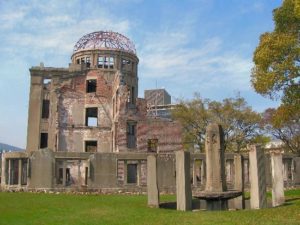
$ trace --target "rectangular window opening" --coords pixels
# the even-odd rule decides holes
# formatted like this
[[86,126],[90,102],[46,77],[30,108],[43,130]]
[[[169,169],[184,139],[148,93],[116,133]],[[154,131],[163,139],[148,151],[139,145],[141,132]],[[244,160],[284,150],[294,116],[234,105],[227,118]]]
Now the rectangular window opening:
[[136,123],[134,122],[128,122],[127,125],[127,147],[130,148],[136,148]]
[[114,68],[114,58],[113,57],[109,57],[109,68],[112,69]]
[[104,57],[104,68],[107,69],[109,64],[109,57]]
[[127,183],[130,184],[136,184],[137,182],[137,164],[127,164]]
[[48,146],[48,133],[41,133],[40,138],[40,148],[47,148]]
[[44,119],[48,119],[49,117],[49,109],[50,101],[45,99],[44,98],[42,105],[42,118]]
[[99,56],[98,59],[98,68],[103,68],[104,62],[104,57],[103,56]]
[[71,184],[71,173],[70,168],[66,168],[66,186],[72,185]]
[[63,168],[59,168],[58,171],[58,175],[57,184],[63,184]]
[[90,61],[90,57],[86,57],[86,64],[87,68],[90,68],[90,63],[91,65]]
[[21,185],[26,185],[27,183],[27,169],[28,163],[27,159],[22,159],[22,168],[21,181]]
[[94,107],[96,108],[86,108],[86,126],[93,127],[97,127],[98,125],[98,108]]
[[9,173],[10,171],[10,185],[16,185],[18,184],[19,174],[20,176],[19,171],[19,160],[17,159],[11,159],[11,167]]
[[97,141],[85,141],[85,152],[97,152]]
[[85,179],[84,184],[87,185],[88,185],[88,176],[89,172],[88,167],[85,167]]
[[44,78],[43,80],[43,84],[46,85],[50,84],[51,83],[51,79],[47,78]]
[[133,105],[135,102],[135,88],[133,87],[131,87],[130,98],[131,96],[130,100]]
[[86,83],[86,91],[87,93],[91,93],[96,92],[97,84],[97,80],[95,79],[90,79],[92,80],[87,80]]
[[158,144],[158,139],[148,139],[147,144],[148,153],[149,152],[155,152],[156,154],[157,150]]

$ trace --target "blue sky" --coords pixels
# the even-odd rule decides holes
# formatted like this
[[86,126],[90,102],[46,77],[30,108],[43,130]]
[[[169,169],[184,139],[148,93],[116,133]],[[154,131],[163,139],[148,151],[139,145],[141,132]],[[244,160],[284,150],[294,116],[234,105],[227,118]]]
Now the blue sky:
[[60,67],[67,67],[71,56],[74,45],[79,38],[88,33],[101,30],[112,30],[123,34],[131,39],[135,43],[139,60],[139,96],[143,98],[143,90],[158,87],[164,87],[171,94],[173,101],[177,98],[191,98],[194,92],[199,92],[202,97],[217,100],[235,96],[239,92],[255,110],[260,112],[269,107],[276,107],[278,103],[257,95],[251,87],[250,78],[253,52],[258,43],[260,34],[273,29],[272,10],[281,5],[281,0],[183,0],[179,1],[171,0],[93,0],[89,1],[31,0],[26,1],[0,0],[0,59],[1,63],[0,78],[0,141],[21,147],[25,147],[26,141],[29,86],[29,68],[43,62],[45,66]]

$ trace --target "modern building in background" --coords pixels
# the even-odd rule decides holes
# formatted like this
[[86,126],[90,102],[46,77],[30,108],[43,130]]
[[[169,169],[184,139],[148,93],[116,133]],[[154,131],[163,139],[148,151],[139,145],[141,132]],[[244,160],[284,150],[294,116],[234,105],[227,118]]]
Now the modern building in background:
[[148,105],[152,105],[150,106],[157,105],[166,105],[171,104],[171,97],[168,92],[164,89],[154,89],[150,90],[145,90],[144,93],[144,97],[146,100]]
[[176,106],[172,104],[171,103],[171,97],[168,92],[164,89],[153,89],[151,90],[145,90],[144,93],[144,97],[147,102],[147,115],[151,117],[158,117],[162,118],[171,119],[171,110]]

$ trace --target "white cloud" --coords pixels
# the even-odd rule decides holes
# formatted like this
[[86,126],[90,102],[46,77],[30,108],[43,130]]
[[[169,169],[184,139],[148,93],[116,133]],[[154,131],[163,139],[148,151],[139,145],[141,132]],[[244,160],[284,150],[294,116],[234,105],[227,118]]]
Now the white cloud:
[[93,11],[98,13],[93,13],[81,16],[73,12],[79,11],[80,4],[73,4],[63,5],[57,1],[51,1],[46,5],[37,1],[33,1],[27,6],[21,7],[20,11],[15,11],[15,7],[7,7],[4,14],[0,15],[0,37],[2,41],[2,53],[8,54],[12,57],[16,56],[20,57],[21,55],[25,58],[31,55],[30,57],[41,57],[42,54],[51,54],[53,53],[62,55],[66,54],[70,55],[76,42],[79,38],[88,33],[99,30],[112,30],[126,34],[130,28],[130,22],[126,19],[121,19],[110,14],[96,4]]
[[141,51],[140,58],[141,58],[140,65],[141,69],[140,76],[143,78],[164,79],[176,85],[192,86],[197,89],[206,90],[211,90],[213,88],[219,88],[223,86],[224,89],[241,89],[246,90],[250,89],[249,80],[250,71],[252,66],[251,59],[243,57],[242,53],[237,50],[233,51],[228,51],[224,50],[222,40],[218,37],[213,37],[203,41],[195,40],[189,35],[194,26],[182,26],[181,30],[176,27],[176,31],[169,30],[161,33],[148,35]]

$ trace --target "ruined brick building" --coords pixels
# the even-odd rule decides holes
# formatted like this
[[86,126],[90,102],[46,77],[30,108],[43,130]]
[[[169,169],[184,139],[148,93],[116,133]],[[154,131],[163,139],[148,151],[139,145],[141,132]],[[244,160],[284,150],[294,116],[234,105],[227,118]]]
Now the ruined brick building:
[[[6,173],[1,178],[6,177],[8,184],[27,183],[26,178],[30,170],[31,175],[37,172],[30,163],[29,157],[40,152],[44,152],[50,150],[49,154],[53,155],[54,165],[49,166],[55,170],[50,176],[55,177],[55,181],[51,182],[51,187],[62,185],[87,185],[90,166],[91,157],[96,157],[97,153],[141,153],[154,152],[167,153],[182,149],[181,136],[181,128],[179,124],[171,120],[147,115],[147,103],[145,99],[138,98],[138,66],[139,60],[137,56],[134,44],[126,37],[118,33],[101,31],[91,33],[84,36],[75,44],[69,67],[65,68],[45,67],[42,62],[40,66],[30,68],[31,81],[30,86],[27,143],[26,152],[22,160],[13,159],[6,162]],[[134,174],[144,166],[145,162],[139,163],[135,160],[128,163],[118,162],[118,170],[122,173],[128,169]],[[32,178],[28,185],[34,187]],[[132,175],[131,179],[136,180],[136,175]],[[43,165],[40,169],[47,171]],[[37,181],[40,185],[42,181]]]
[[[75,44],[69,67],[65,68],[45,67],[42,63],[38,66],[30,68],[30,90],[27,141],[26,152],[11,152],[3,153],[1,163],[1,189],[50,190],[127,191],[146,191],[147,185],[147,156],[152,153],[157,155],[158,186],[160,190],[174,192],[176,184],[175,178],[176,174],[174,152],[182,149],[182,128],[178,123],[170,119],[169,113],[173,106],[170,102],[170,95],[159,89],[160,95],[154,97],[156,106],[149,106],[145,99],[138,98],[138,59],[134,45],[129,39],[119,33],[99,31],[85,35]],[[191,154],[191,168],[193,188],[201,188],[205,183],[205,154]],[[300,184],[300,157],[286,155],[284,158],[286,183]],[[226,154],[226,175],[228,183],[232,183],[234,178],[233,154]],[[248,174],[248,160],[246,155],[243,163],[245,174],[245,184],[249,183]],[[152,90],[147,97],[154,99]],[[270,183],[269,175],[266,182]]]

